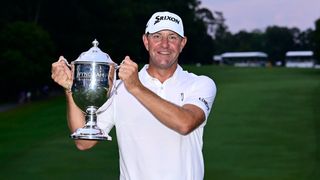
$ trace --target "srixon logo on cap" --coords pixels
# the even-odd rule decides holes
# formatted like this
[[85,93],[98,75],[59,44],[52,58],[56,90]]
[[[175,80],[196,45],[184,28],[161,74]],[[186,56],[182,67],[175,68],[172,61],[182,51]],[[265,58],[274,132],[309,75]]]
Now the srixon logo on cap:
[[154,25],[158,23],[163,20],[169,20],[178,24],[181,22],[177,19],[173,17],[169,16],[157,16],[155,17],[156,21],[155,20]]

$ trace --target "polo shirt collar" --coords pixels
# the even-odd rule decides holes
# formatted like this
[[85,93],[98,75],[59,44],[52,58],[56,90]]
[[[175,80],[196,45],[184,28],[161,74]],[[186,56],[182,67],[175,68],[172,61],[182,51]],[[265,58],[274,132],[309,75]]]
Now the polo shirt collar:
[[[146,64],[140,71],[139,73],[140,77],[143,81],[147,81],[148,82],[156,80],[154,79],[158,80],[157,79],[153,77],[149,74],[147,70],[149,66],[149,64]],[[173,75],[163,83],[163,84],[167,82],[172,81],[174,82],[178,79],[179,73],[180,75],[183,70],[182,67],[178,64],[176,69]]]

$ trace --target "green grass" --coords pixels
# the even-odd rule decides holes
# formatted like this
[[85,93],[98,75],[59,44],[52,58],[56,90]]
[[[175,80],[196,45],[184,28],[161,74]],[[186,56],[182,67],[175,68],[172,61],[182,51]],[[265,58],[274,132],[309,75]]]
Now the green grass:
[[50,179],[54,180],[71,179],[96,179],[100,178],[105,179],[118,179],[118,163],[117,159],[118,153],[115,141],[111,142],[100,143],[98,146],[89,151],[80,151],[75,148],[73,141],[68,137],[69,133],[66,123],[66,117],[65,102],[64,98],[60,97],[43,102],[30,103],[8,112],[1,113],[0,117],[1,121],[0,146],[0,174],[1,179]]
[[[294,69],[272,68],[263,69],[249,68],[228,68],[214,69],[210,71],[210,67],[205,67],[204,72],[215,79],[217,83],[218,91],[215,105],[206,128],[204,143],[204,149],[206,164],[206,179],[231,180],[313,180],[320,179],[319,151],[320,129],[319,121],[320,119],[320,71],[312,69]],[[200,68],[197,73],[201,73]]]
[[[205,180],[320,180],[320,151],[319,147],[320,135],[320,70],[310,69],[260,68],[242,68],[203,66],[199,68],[191,66],[185,67],[197,74],[204,74],[213,78],[217,85],[218,91],[215,103],[204,132]],[[89,151],[78,151],[69,136],[65,115],[65,101],[63,97],[59,97],[47,101],[30,103],[0,114],[0,179],[96,179],[118,179],[119,172],[118,163],[118,152],[114,130],[112,131],[113,141],[101,143]]]

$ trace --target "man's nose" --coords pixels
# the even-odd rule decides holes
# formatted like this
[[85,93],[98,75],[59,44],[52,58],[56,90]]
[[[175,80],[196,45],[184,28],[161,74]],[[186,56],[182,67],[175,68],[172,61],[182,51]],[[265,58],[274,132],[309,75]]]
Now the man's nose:
[[163,37],[161,40],[161,46],[164,47],[168,47],[168,42],[169,44],[168,37]]

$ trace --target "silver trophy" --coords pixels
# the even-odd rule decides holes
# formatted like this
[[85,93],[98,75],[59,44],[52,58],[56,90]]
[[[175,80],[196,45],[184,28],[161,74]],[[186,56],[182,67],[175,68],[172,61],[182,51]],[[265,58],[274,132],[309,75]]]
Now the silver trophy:
[[118,65],[114,63],[111,59],[109,55],[101,51],[98,47],[98,41],[94,39],[93,43],[93,47],[86,52],[81,53],[77,60],[73,61],[72,63],[74,66],[73,79],[73,83],[71,88],[72,94],[74,101],[79,108],[85,113],[85,117],[86,123],[84,127],[77,129],[72,135],[71,133],[71,138],[76,139],[99,140],[111,140],[110,136],[97,126],[97,117],[96,113],[99,108],[105,103],[109,100],[113,93],[115,88],[116,72]]

